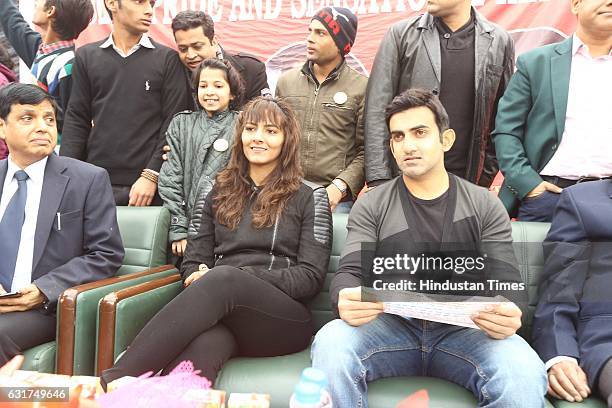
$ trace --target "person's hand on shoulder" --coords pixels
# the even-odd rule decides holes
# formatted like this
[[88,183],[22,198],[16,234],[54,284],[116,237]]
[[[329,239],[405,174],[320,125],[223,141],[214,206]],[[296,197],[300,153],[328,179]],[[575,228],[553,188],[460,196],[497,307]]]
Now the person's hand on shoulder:
[[513,302],[504,302],[497,305],[490,307],[478,313],[472,317],[473,322],[490,337],[496,339],[504,339],[515,334],[517,330],[521,327],[521,320],[522,312]]
[[563,360],[553,365],[548,371],[548,393],[554,397],[559,399],[563,399],[572,402],[581,402],[590,395],[591,391],[589,387],[586,374],[578,364],[575,359]]
[[163,150],[162,158],[165,162],[166,161],[169,159],[169,154],[171,150],[170,146],[168,145],[164,145],[162,150]]
[[354,287],[352,288],[345,288],[339,291],[338,308],[340,318],[351,326],[360,326],[374,320],[379,314],[383,313],[383,304],[379,302],[361,302],[361,287]]

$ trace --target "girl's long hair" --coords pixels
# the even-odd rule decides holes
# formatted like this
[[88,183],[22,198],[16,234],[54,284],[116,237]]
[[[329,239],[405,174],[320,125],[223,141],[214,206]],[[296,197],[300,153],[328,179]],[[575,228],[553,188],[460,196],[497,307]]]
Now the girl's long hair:
[[224,72],[230,89],[230,93],[233,97],[229,104],[229,110],[235,110],[242,105],[245,91],[244,81],[236,69],[226,60],[219,60],[215,58],[207,58],[201,62],[198,68],[193,72],[191,80],[194,94],[199,109],[203,109],[198,98],[198,91],[201,72],[205,69],[217,69]]
[[213,208],[217,221],[230,229],[234,230],[239,224],[243,213],[253,193],[252,186],[249,176],[249,162],[244,154],[241,136],[245,125],[263,123],[273,124],[283,131],[284,139],[277,165],[264,181],[262,189],[257,196],[252,208],[252,225],[257,228],[263,228],[272,226],[277,218],[281,215],[289,199],[300,188],[301,180],[303,175],[300,164],[300,128],[294,113],[290,106],[285,102],[270,98],[260,97],[254,99],[245,106],[237,121],[231,155],[228,165],[216,177],[215,195],[213,199]]

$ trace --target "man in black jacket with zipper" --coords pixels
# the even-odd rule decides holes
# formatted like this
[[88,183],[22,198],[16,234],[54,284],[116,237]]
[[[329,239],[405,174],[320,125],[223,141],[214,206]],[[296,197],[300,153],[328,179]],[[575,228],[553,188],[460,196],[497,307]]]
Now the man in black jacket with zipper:
[[396,95],[409,88],[426,88],[438,95],[450,118],[450,126],[456,131],[457,139],[453,147],[445,156],[445,165],[449,172],[482,186],[488,187],[499,169],[490,137],[494,124],[497,105],[513,72],[514,58],[514,44],[508,33],[490,22],[472,8],[470,0],[429,0],[427,4],[427,14],[397,23],[388,30],[378,50],[371,73],[365,103],[365,154],[366,182],[371,186],[399,175],[398,169],[388,151],[389,136],[385,123],[384,109]]

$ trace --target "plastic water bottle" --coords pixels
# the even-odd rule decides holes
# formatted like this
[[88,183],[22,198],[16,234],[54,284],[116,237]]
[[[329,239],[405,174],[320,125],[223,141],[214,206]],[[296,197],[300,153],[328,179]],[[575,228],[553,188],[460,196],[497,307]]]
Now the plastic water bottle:
[[332,408],[332,403],[330,395],[326,390],[327,384],[327,377],[323,371],[313,368],[307,368],[303,370],[299,383],[296,386],[290,401],[290,408]]

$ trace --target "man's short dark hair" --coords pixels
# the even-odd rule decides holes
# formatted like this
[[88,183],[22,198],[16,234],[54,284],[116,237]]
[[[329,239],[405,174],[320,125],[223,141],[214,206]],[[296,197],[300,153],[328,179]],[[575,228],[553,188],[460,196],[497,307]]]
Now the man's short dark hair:
[[437,96],[431,91],[423,89],[408,89],[395,97],[390,104],[386,107],[385,114],[386,124],[389,129],[390,124],[390,120],[393,115],[413,108],[424,107],[428,108],[434,115],[436,124],[439,130],[440,135],[449,128],[449,118],[445,109]]
[[57,106],[54,98],[38,86],[32,84],[12,83],[0,89],[0,118],[6,121],[13,105],[37,105],[46,100],[52,104],[55,113],[57,113]]
[[209,40],[212,43],[214,36],[214,23],[212,18],[204,12],[200,11],[187,10],[178,13],[172,21],[171,26],[174,34],[177,31],[182,30],[186,31],[195,28],[202,27],[203,33]]
[[66,41],[75,39],[79,36],[81,32],[87,28],[93,17],[94,13],[94,9],[91,0],[46,0],[44,7],[45,11],[51,7],[55,7],[55,13],[52,22],[52,29],[62,40]]

